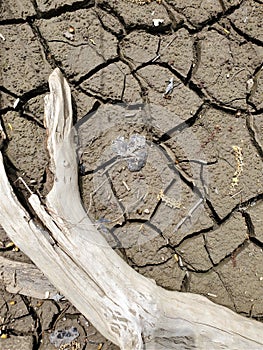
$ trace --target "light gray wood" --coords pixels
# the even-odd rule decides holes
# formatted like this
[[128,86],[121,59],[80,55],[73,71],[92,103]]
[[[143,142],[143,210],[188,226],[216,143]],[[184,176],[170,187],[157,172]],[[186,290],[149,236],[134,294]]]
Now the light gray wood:
[[49,78],[50,93],[45,99],[45,120],[48,136],[47,144],[51,160],[51,170],[54,176],[53,187],[47,197],[46,206],[42,205],[36,194],[30,194],[29,200],[43,226],[37,225],[17,200],[9,183],[0,156],[0,199],[0,221],[9,236],[30,258],[47,277],[53,285],[83,313],[103,335],[124,350],[155,349],[232,349],[263,349],[263,324],[236,314],[228,309],[210,302],[206,297],[187,293],[171,292],[158,287],[153,281],[142,276],[133,270],[113,251],[88,217],[82,205],[78,188],[78,180],[76,150],[72,128],[72,114],[70,88],[59,70],[55,69]]
[[11,293],[16,294],[16,293],[39,299],[50,299],[59,298],[57,291],[49,281],[38,268],[36,268],[33,264],[15,261],[0,256],[0,282],[5,288],[7,292]]

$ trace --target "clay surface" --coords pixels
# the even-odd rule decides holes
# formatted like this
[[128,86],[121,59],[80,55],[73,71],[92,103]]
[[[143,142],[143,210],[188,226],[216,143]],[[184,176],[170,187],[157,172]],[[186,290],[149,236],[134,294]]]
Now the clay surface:
[[[111,245],[134,269],[168,289],[202,294],[219,304],[224,305],[245,316],[263,321],[263,239],[262,220],[263,99],[262,95],[263,75],[263,57],[262,2],[249,0],[219,1],[181,0],[152,1],[143,5],[126,0],[111,0],[83,1],[9,0],[1,4],[0,31],[1,56],[0,113],[8,140],[3,147],[5,162],[10,179],[20,199],[28,194],[18,177],[22,177],[32,191],[39,193],[43,199],[50,189],[47,152],[45,146],[46,133],[43,121],[43,97],[48,91],[47,78],[54,68],[59,66],[72,88],[77,150],[79,159],[79,181],[83,203],[94,223],[105,236]],[[54,349],[48,335],[55,330],[76,327],[80,335],[67,349],[117,349],[104,338],[66,301],[41,301],[17,294],[12,296],[0,287],[0,332],[8,336],[0,338],[0,349]],[[130,170],[128,161],[112,146],[121,136],[127,143],[134,134],[145,138],[146,161],[135,171]],[[13,260],[28,261],[27,257],[10,245],[7,235],[0,229],[0,254]]]

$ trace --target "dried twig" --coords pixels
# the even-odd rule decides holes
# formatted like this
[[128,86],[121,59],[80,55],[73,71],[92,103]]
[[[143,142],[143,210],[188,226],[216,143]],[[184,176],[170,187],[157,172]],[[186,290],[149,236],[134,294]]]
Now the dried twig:
[[204,198],[200,198],[189,211],[187,215],[178,223],[174,231],[175,232],[177,232],[182,225],[183,225],[186,220],[191,218],[193,213],[204,200]]
[[[162,55],[166,50],[173,42],[176,38],[176,33],[174,36],[168,43],[164,48],[162,51]],[[158,60],[161,56],[160,52],[153,60],[152,58],[152,62],[154,62]]]

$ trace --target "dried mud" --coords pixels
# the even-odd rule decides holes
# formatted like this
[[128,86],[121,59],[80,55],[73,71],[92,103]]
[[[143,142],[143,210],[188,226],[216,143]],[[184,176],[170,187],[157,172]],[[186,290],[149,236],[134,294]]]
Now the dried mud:
[[[44,197],[48,190],[47,176],[48,156],[45,147],[46,133],[43,120],[43,97],[48,91],[47,78],[54,68],[59,67],[69,82],[72,92],[74,106],[75,130],[78,137],[79,177],[83,202],[94,223],[112,246],[134,269],[168,289],[203,294],[216,303],[224,305],[245,316],[263,321],[263,233],[262,226],[263,94],[263,32],[262,27],[263,9],[261,1],[243,0],[194,1],[168,0],[139,6],[126,0],[94,1],[7,0],[1,6],[0,32],[2,69],[1,78],[1,121],[8,136],[4,151],[7,170],[16,192],[21,196],[27,194],[16,178],[21,175],[31,189]],[[2,287],[1,292],[0,328],[8,333],[8,339],[0,339],[0,349],[52,349],[48,335],[54,329],[76,327],[81,335],[78,339],[81,349],[97,349],[103,343],[102,349],[117,349],[105,339],[67,302],[42,301],[19,295],[10,295]],[[134,133],[145,136],[148,156],[145,166],[138,172],[129,171],[126,160],[118,158],[112,148],[112,142],[122,135],[127,141]],[[25,261],[29,260],[20,252],[13,252],[9,249],[1,249],[0,253],[9,258]],[[166,97],[165,90],[173,77],[173,89]],[[9,240],[1,229],[2,248]],[[153,19],[163,19],[159,26],[154,26]],[[67,34],[71,25],[74,29],[73,38]]]

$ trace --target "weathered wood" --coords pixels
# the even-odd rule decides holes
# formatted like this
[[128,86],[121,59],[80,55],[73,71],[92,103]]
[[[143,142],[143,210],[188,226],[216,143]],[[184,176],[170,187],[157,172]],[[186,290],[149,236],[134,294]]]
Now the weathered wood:
[[42,205],[35,194],[31,194],[28,200],[44,226],[37,225],[18,201],[9,183],[0,156],[0,194],[1,198],[0,209],[0,221],[9,236],[31,259],[48,278],[53,285],[83,313],[103,335],[124,350],[147,349],[240,349],[263,349],[263,341],[262,337],[263,327],[261,323],[242,317],[227,309],[211,302],[205,297],[187,293],[171,292],[158,287],[153,281],[138,274],[121,259],[110,247],[87,216],[81,202],[78,186],[76,151],[72,129],[72,116],[70,88],[59,70],[55,69],[49,79],[50,93],[45,99],[45,116],[48,135],[47,144],[51,160],[51,170],[54,176],[53,187],[47,197],[46,206]]
[[15,294],[17,293],[31,297],[41,299],[53,299],[57,297],[57,291],[49,281],[38,268],[36,268],[33,264],[15,261],[0,256],[0,282],[5,288],[7,292]]

